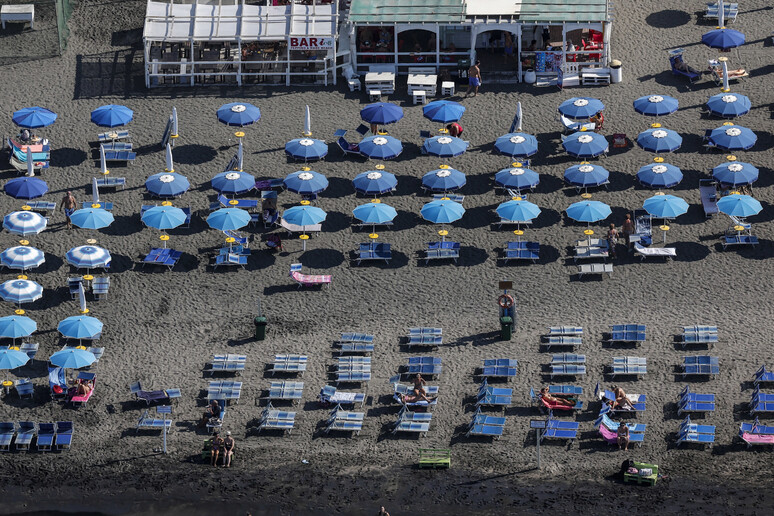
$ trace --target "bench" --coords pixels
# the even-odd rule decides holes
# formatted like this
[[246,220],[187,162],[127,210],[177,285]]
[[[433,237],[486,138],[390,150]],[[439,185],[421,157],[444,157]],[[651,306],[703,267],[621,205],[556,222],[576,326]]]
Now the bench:
[[610,84],[611,82],[610,68],[596,68],[586,67],[581,70],[581,82],[583,85],[592,84]]
[[2,24],[2,28],[6,29],[6,22],[19,22],[24,23],[29,22],[31,30],[34,30],[34,4],[21,4],[17,5],[3,5],[0,9],[0,19]]
[[592,274],[600,274],[606,273],[612,277],[613,265],[611,264],[602,264],[596,263],[594,264],[588,264],[578,265],[578,277],[580,278],[585,275]]
[[450,468],[451,463],[450,458],[450,449],[419,449],[420,456],[418,464],[419,468]]

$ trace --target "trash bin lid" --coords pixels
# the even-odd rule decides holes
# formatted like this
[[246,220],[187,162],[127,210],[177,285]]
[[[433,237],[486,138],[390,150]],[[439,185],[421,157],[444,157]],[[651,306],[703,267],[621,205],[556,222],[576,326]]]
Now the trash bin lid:
[[619,68],[622,66],[622,62],[619,60],[615,59],[610,61],[610,67],[613,68]]

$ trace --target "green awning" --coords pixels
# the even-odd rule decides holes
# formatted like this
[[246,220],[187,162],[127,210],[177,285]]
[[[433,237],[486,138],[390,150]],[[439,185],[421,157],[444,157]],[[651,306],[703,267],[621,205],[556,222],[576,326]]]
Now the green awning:
[[532,23],[565,22],[598,22],[609,21],[608,0],[522,0],[518,17],[520,21]]
[[358,24],[427,23],[462,23],[465,19],[465,9],[463,0],[352,0],[349,13],[349,21]]

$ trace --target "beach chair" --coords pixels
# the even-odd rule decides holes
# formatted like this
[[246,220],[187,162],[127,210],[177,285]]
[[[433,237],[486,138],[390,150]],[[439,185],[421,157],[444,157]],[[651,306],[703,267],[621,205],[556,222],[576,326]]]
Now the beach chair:
[[644,434],[648,425],[641,423],[633,423],[629,422],[625,423],[620,423],[610,419],[607,413],[602,413],[593,423],[594,427],[598,428],[600,425],[604,425],[608,429],[616,433],[620,424],[624,424],[628,427],[630,434]]
[[[455,248],[454,247],[448,248],[433,248],[429,247],[429,248],[425,250],[425,261],[428,265],[430,260],[452,259],[456,265],[459,255],[459,247]],[[452,244],[451,242],[447,242],[448,244]],[[456,243],[458,246],[460,245]]]
[[227,253],[225,254],[220,254],[214,257],[213,270],[214,270],[221,266],[231,266],[235,267],[237,266],[241,267],[245,270],[247,263],[247,256],[241,254],[235,253]]
[[606,342],[615,343],[634,343],[638,346],[646,340],[646,326],[637,324],[621,324],[617,325],[611,325],[610,337]]
[[11,451],[11,444],[16,434],[15,424],[12,422],[0,422],[0,451]]
[[[603,424],[599,424],[598,430],[603,439],[608,445],[617,444],[617,425],[616,430],[612,430]],[[629,439],[629,443],[640,447],[644,441],[644,433],[633,433],[630,428]]]
[[774,445],[774,435],[754,434],[756,433],[744,432],[740,431],[739,435],[742,440],[746,443],[748,448],[751,448],[752,446],[765,445]]
[[103,143],[111,142],[119,140],[131,140],[130,134],[128,130],[110,130],[97,135],[98,142]]
[[[537,406],[541,411],[552,415],[554,411],[573,413],[575,411],[582,410],[583,402],[579,400],[572,406],[550,402],[543,397],[540,393],[536,394],[533,388],[531,388],[529,393],[531,402]],[[577,389],[580,391],[570,391],[564,392],[556,390],[556,386],[549,386],[549,394],[572,394],[578,397],[582,392],[582,387],[572,388]]]
[[174,267],[182,256],[182,252],[167,248],[151,248],[148,254],[142,257],[141,262],[143,269],[147,264],[156,265],[161,265],[166,266],[170,271]]
[[24,450],[29,451],[31,446],[31,442],[36,433],[37,426],[34,422],[28,421],[18,421],[15,442],[15,449],[18,451]]
[[269,394],[268,398],[271,400],[288,400],[292,401],[299,400],[302,398],[304,382],[276,381],[270,382]]
[[287,373],[299,373],[302,375],[306,370],[308,358],[306,355],[290,354],[278,354],[274,356],[274,362],[270,370],[273,376],[276,372]]
[[419,457],[418,466],[420,469],[427,468],[437,469],[438,468],[449,468],[451,465],[451,453],[450,449],[419,449]]
[[409,402],[405,400],[405,396],[413,395],[414,391],[413,386],[397,383],[397,377],[391,378],[393,386],[393,400],[406,406],[413,407],[423,407],[428,408],[437,404],[439,387],[435,385],[425,385],[424,389],[425,394],[431,401],[423,400]]
[[28,377],[23,379],[19,379],[14,381],[14,385],[18,395],[20,399],[28,395],[31,400],[34,396],[34,385]]
[[539,259],[540,244],[538,242],[518,241],[516,242],[507,242],[504,251],[503,263],[505,264],[510,260],[529,260],[536,264]]
[[425,334],[421,335],[412,335],[408,336],[406,343],[408,347],[418,346],[423,347],[437,347],[442,345],[442,336],[438,335],[432,335]]
[[683,57],[684,49],[680,48],[668,51],[671,70],[673,75],[683,76],[688,78],[691,83],[701,78],[701,74],[691,68],[684,62]]
[[595,397],[600,400],[603,404],[600,414],[610,412],[614,413],[619,412],[629,413],[634,412],[644,412],[646,409],[646,395],[642,394],[637,394],[627,393],[627,397],[632,404],[632,408],[626,408],[620,407],[612,408],[611,405],[615,400],[615,394],[611,391],[602,389],[598,382],[595,387]]
[[568,446],[578,437],[579,423],[575,422],[561,421],[549,418],[546,422],[546,428],[540,432],[540,440],[541,442],[546,439],[559,439],[568,441]]
[[586,364],[586,355],[581,355],[569,353],[561,353],[559,354],[553,354],[551,361],[551,365],[574,364]]
[[578,260],[595,259],[602,259],[604,262],[609,257],[609,252],[606,248],[582,246],[584,247],[575,247],[575,254],[572,261],[577,262]]
[[506,417],[489,416],[491,415],[482,414],[480,408],[475,412],[465,437],[478,436],[492,437],[498,440],[502,435],[506,421]]
[[567,336],[549,335],[543,343],[547,350],[554,346],[565,346],[574,348],[582,346],[582,337],[574,336]]
[[704,344],[713,345],[718,342],[718,336],[716,332],[701,332],[685,331],[682,336],[681,342],[683,349],[689,344]]
[[357,252],[358,254],[357,263],[358,265],[363,261],[384,260],[387,264],[391,258],[392,260],[391,244],[387,243],[376,243],[373,242],[369,243],[361,243]]
[[117,189],[119,187],[123,190],[126,184],[126,178],[120,177],[106,177],[104,178],[96,178],[96,183],[99,188],[113,188]]
[[39,349],[39,343],[23,342],[19,346],[19,351],[26,353],[31,361],[35,358]]
[[438,357],[412,357],[408,359],[406,373],[406,374],[410,375],[419,373],[420,374],[429,376],[440,375],[442,371],[442,359]]
[[709,218],[718,213],[719,211],[717,207],[717,183],[712,179],[699,179],[699,187],[701,202],[706,218]]
[[443,332],[442,328],[428,327],[412,327],[408,329],[408,337],[414,336],[431,335],[437,336],[441,336]]
[[68,287],[71,299],[76,299],[79,294],[79,288],[83,281],[83,276],[75,277],[68,278]]
[[583,331],[582,327],[574,326],[553,326],[548,328],[548,336],[574,336],[579,337],[583,335]]
[[344,411],[338,403],[330,413],[326,424],[325,433],[328,433],[332,430],[353,432],[357,436],[362,428],[362,426],[365,414],[361,412]]
[[630,375],[638,377],[647,373],[647,359],[643,357],[613,357],[613,361],[610,367],[609,373],[612,378],[618,375]]
[[729,247],[734,246],[744,246],[749,245],[754,247],[754,246],[759,244],[758,236],[752,235],[748,235],[740,234],[738,235],[725,235],[721,237],[721,243],[724,250]]
[[761,383],[769,383],[774,382],[774,372],[770,371],[767,371],[765,365],[762,365],[756,373],[755,373],[753,382],[757,387]]
[[706,402],[694,401],[689,398],[682,398],[678,404],[678,415],[682,415],[684,413],[700,413],[715,412],[715,402]]
[[586,365],[568,364],[551,364],[550,367],[551,370],[549,374],[552,379],[556,376],[571,376],[586,375]]
[[359,145],[355,143],[349,143],[345,137],[347,130],[335,130],[334,136],[337,146],[341,149],[345,157],[351,155],[355,155],[362,158],[362,155],[359,150]]
[[663,257],[668,261],[677,256],[676,248],[672,247],[645,247],[638,242],[634,242],[634,255],[639,257],[643,260],[650,257]]
[[92,284],[92,293],[94,297],[94,300],[99,300],[106,299],[108,294],[110,283],[110,279],[107,275],[95,278]]
[[685,431],[690,433],[707,434],[715,434],[716,427],[712,425],[702,425],[693,423],[688,414],[686,417],[681,423],[679,429],[680,434]]
[[136,153],[128,150],[114,150],[105,148],[105,144],[102,144],[101,146],[104,152],[105,160],[109,162],[117,161],[131,163],[136,159]]
[[513,390],[509,388],[495,388],[488,385],[485,377],[477,394],[476,406],[500,406],[504,408],[508,407],[512,402],[512,394]]
[[330,286],[332,282],[332,275],[309,275],[301,273],[302,263],[295,263],[290,265],[290,277],[300,286],[297,288],[305,287],[326,285]]
[[259,434],[263,430],[279,430],[283,432],[291,433],[295,423],[295,412],[281,411],[274,408],[270,401],[262,412],[259,420],[258,429]]
[[207,394],[208,403],[214,400],[222,400],[227,404],[232,401],[238,404],[238,402],[241,396],[242,382],[234,381],[221,380],[219,381],[210,381],[208,385]]
[[253,199],[228,199],[224,194],[219,194],[217,198],[218,202],[221,207],[230,208],[239,208],[247,210],[252,210],[256,209],[259,205],[260,201]]
[[136,434],[141,430],[162,430],[170,431],[172,427],[172,420],[164,418],[161,419],[150,416],[147,408],[139,419],[136,426]]
[[[738,14],[738,3],[723,3],[724,19],[728,22],[734,22]],[[704,13],[704,17],[711,20],[719,20],[719,5],[716,1],[715,3],[709,3],[706,5],[706,9]]]
[[517,359],[485,359],[483,362],[481,377],[488,377],[511,378],[516,376],[517,372]]
[[144,400],[147,405],[158,402],[158,403],[171,402],[172,399],[181,397],[181,393],[180,389],[170,389],[154,390],[150,391],[144,390],[140,381],[138,381],[130,385],[130,394],[134,394],[136,400]]
[[61,421],[56,423],[56,434],[54,443],[57,450],[69,450],[71,446],[73,434],[73,421]]
[[394,434],[401,432],[415,433],[420,435],[426,435],[429,429],[430,422],[432,419],[432,413],[427,412],[423,413],[414,412],[410,411],[404,406],[399,413],[398,419],[392,432]]
[[246,355],[226,354],[218,355],[214,355],[211,364],[210,373],[212,376],[216,372],[234,373],[238,375],[245,369],[246,361]]
[[686,385],[686,387],[682,390],[678,396],[681,402],[686,401],[706,403],[715,403],[715,399],[716,399],[714,394],[700,394],[691,392],[690,386]]
[[226,411],[226,407],[227,403],[225,399],[216,399],[219,406],[219,412],[218,417],[212,417],[207,421],[206,426],[209,435],[217,429],[221,429],[225,418]]
[[701,356],[688,356],[684,357],[683,370],[682,376],[684,377],[690,375],[704,375],[715,376],[719,374],[719,358],[710,356],[703,355]]
[[579,279],[586,275],[592,275],[590,274],[601,275],[606,273],[612,278],[613,266],[614,265],[605,263],[606,264],[593,263],[595,264],[586,264],[578,265],[578,277]]
[[331,385],[325,385],[321,390],[318,397],[323,405],[326,406],[334,404],[339,405],[354,405],[358,404],[362,407],[364,404],[366,397],[365,393],[344,392],[338,391],[336,387]]
[[55,423],[39,423],[36,444],[37,451],[51,451],[53,447],[56,434],[56,427]]
[[335,342],[339,344],[350,343],[364,343],[371,344],[375,338],[373,334],[362,333],[356,332],[345,332],[340,334],[339,339]]
[[[716,85],[723,85],[724,72],[722,63],[716,59],[708,59],[709,72]],[[739,81],[746,77],[749,77],[749,72],[743,68],[731,69],[729,64],[727,62],[728,80],[729,82],[734,81]],[[736,118],[732,115],[725,118]]]
[[708,445],[711,448],[714,443],[715,439],[715,434],[702,434],[690,432],[686,430],[679,432],[678,437],[676,444],[678,447],[683,443],[693,443],[700,444],[704,446]]
[[81,406],[86,404],[95,392],[97,383],[96,380],[96,373],[83,371],[80,371],[76,379],[76,383],[91,382],[91,387],[92,387],[86,395],[70,395],[68,401],[74,406]]

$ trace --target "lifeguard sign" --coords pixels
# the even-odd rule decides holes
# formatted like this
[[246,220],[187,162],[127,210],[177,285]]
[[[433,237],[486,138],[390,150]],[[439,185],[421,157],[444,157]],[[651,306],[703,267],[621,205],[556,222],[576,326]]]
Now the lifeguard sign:
[[317,37],[313,36],[301,37],[291,36],[289,39],[289,49],[292,50],[312,51],[319,50],[328,50],[333,48],[333,37]]

